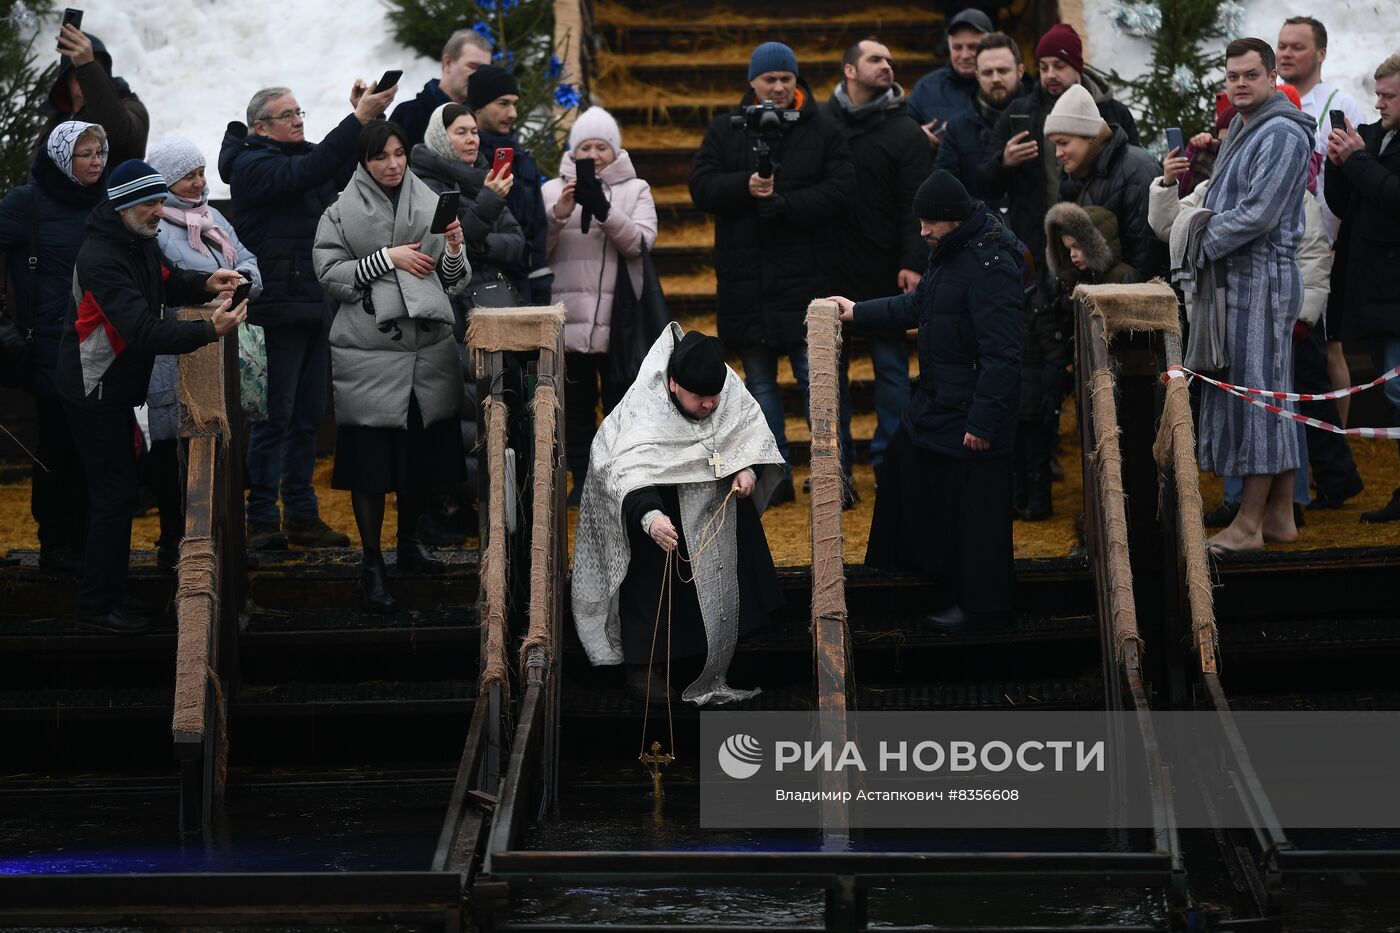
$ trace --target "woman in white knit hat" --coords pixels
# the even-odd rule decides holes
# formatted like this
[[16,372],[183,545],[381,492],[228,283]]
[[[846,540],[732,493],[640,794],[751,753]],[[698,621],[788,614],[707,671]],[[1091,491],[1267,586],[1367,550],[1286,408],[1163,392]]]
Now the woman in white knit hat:
[[[575,482],[569,503],[578,503],[596,426],[596,409],[601,395],[605,415],[619,401],[629,386],[613,384],[608,367],[611,315],[620,266],[625,260],[636,260],[656,243],[658,220],[649,184],[637,176],[629,155],[622,147],[619,125],[607,111],[595,105],[579,116],[570,130],[567,153],[562,157],[559,176],[542,186],[548,228],[546,255],[555,276],[552,295],[566,304],[565,344],[568,381],[566,396],[567,461]],[[579,184],[577,162],[591,158],[598,185]],[[635,261],[626,263],[634,295],[642,293],[642,263]]]
[[[149,149],[146,161],[161,174],[169,190],[156,240],[171,267],[212,273],[222,268],[237,270],[253,284],[249,299],[257,298],[263,287],[256,257],[242,244],[228,219],[208,203],[208,190],[205,178],[206,160],[198,146],[187,138],[171,135]],[[178,557],[178,546],[183,534],[183,482],[176,449],[179,415],[176,393],[177,369],[176,356],[159,356],[152,371],[147,400],[150,449],[143,464],[147,484],[156,497],[161,529],[156,561],[162,569],[172,569]],[[246,324],[239,328],[241,375],[250,382],[251,368],[266,367],[261,328]],[[179,309],[167,308],[166,317],[173,317]]]
[[1157,164],[1146,150],[1129,142],[1124,128],[1105,122],[1091,94],[1081,85],[1073,85],[1060,96],[1044,124],[1044,136],[1052,144],[1063,171],[1059,189],[1061,201],[1073,201],[1083,207],[1095,205],[1108,209],[1117,219],[1124,260],[1143,282],[1165,271],[1167,257],[1165,247],[1154,235],[1148,222],[1148,188],[1158,173]]

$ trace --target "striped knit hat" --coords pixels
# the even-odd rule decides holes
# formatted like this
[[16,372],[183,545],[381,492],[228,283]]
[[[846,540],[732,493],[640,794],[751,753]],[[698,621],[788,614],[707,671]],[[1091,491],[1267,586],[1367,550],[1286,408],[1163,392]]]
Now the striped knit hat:
[[169,190],[162,175],[148,163],[138,159],[130,159],[119,165],[112,173],[108,187],[108,197],[114,210],[120,211],[151,200],[163,200],[168,197]]

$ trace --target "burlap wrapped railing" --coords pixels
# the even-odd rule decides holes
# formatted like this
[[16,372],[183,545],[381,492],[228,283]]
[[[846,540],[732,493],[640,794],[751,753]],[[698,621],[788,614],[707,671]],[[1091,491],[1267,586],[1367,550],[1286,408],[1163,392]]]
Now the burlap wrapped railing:
[[1103,321],[1106,340],[1111,344],[1117,334],[1147,331],[1156,331],[1177,334],[1181,332],[1178,304],[1175,294],[1161,279],[1145,283],[1118,285],[1079,285],[1073,293],[1073,298],[1081,300],[1090,313]]
[[1207,543],[1203,520],[1204,508],[1199,485],[1199,469],[1187,379],[1170,377],[1167,381],[1163,410],[1153,450],[1160,471],[1174,479],[1176,496],[1178,536],[1185,567],[1188,604],[1192,620],[1193,640],[1200,658],[1202,672],[1218,673],[1219,639],[1213,604],[1213,590],[1207,558]]
[[507,404],[489,395],[484,401],[488,478],[488,527],[481,572],[484,623],[486,627],[486,642],[483,652],[483,669],[479,688],[482,692],[494,685],[499,685],[504,696],[509,694],[506,655],[507,629],[507,549],[505,477],[505,452],[507,444]]
[[[176,357],[179,372],[177,395],[182,411],[182,434],[189,436],[217,435],[227,442],[230,436],[229,421],[225,407],[225,397],[223,385],[223,359],[220,340]],[[181,308],[178,315],[181,320],[209,320],[219,303],[212,302],[206,305]]]
[[557,394],[553,386],[543,384],[537,387],[532,406],[534,426],[534,469],[532,517],[529,628],[520,652],[520,675],[524,680],[528,658],[533,648],[541,650],[547,668],[553,653],[553,647],[550,636],[554,604],[553,589],[558,568],[554,567],[555,539],[555,439],[559,404]]
[[818,299],[809,305],[807,317],[811,438],[811,471],[810,486],[812,562],[812,620],[840,619],[843,627],[848,614],[844,591],[844,569],[842,511],[845,477],[842,469],[839,439],[839,363],[841,331],[837,304]]

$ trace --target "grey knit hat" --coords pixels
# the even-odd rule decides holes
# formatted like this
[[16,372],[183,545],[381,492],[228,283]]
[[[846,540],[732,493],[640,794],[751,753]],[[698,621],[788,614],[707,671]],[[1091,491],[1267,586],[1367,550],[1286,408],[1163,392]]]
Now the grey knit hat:
[[192,140],[179,136],[172,136],[164,139],[148,150],[146,160],[163,178],[167,185],[173,185],[193,170],[207,165],[207,161],[200,149]]

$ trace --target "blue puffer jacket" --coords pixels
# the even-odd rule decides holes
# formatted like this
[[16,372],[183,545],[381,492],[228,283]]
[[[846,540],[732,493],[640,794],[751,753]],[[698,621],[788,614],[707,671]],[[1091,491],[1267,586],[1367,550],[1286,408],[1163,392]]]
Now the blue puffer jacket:
[[266,327],[320,323],[327,319],[327,306],[312,261],[312,246],[322,212],[334,201],[355,169],[354,146],[362,125],[351,113],[318,144],[304,143],[286,144],[248,133],[243,123],[233,122],[228,126],[219,158],[220,175],[230,186],[233,221],[240,239],[257,258],[263,278],[263,294],[249,306],[249,322]]
[[[106,198],[107,173],[91,186],[80,186],[63,173],[45,152],[38,153],[28,184],[12,189],[0,202],[0,250],[6,252],[17,305],[11,312],[22,325],[32,317],[35,357],[35,394],[47,397],[55,396],[54,374],[58,359],[59,345],[70,301],[73,270],[78,252],[86,237],[86,221],[93,208]],[[31,275],[28,266],[31,223],[34,227],[38,267]]]
[[960,76],[949,63],[925,75],[917,82],[910,94],[907,109],[908,115],[921,124],[926,124],[936,117],[942,123],[971,108],[978,86],[975,76],[970,78]]
[[[854,323],[881,329],[917,327],[921,380],[902,417],[914,445],[943,455],[965,459],[985,459],[1009,455],[1013,447],[1021,386],[1021,349],[1025,295],[1019,240],[979,201],[969,219],[947,237],[932,254],[919,286],[912,293],[855,304]],[[965,432],[990,441],[990,449],[976,453],[962,444]]]

